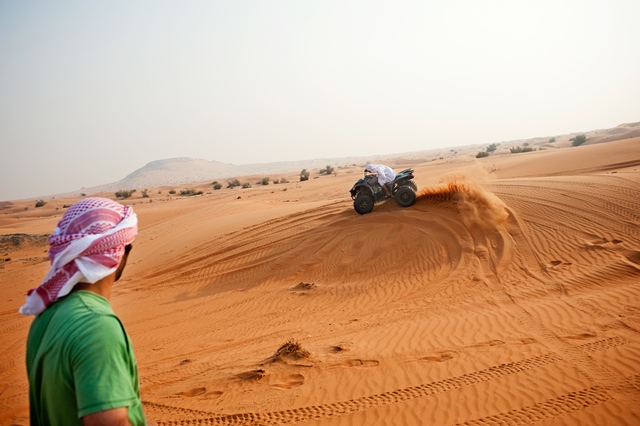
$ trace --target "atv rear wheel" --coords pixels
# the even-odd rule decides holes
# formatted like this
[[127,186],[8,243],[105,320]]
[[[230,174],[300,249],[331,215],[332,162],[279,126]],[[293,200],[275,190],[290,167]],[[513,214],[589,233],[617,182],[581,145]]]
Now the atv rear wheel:
[[414,204],[416,199],[416,192],[412,187],[403,185],[396,191],[395,195],[396,203],[402,207],[408,207]]
[[354,201],[354,207],[355,211],[362,215],[363,214],[370,213],[373,209],[374,205],[374,201],[371,195],[363,192],[357,195]]
[[408,180],[401,186],[408,186],[412,188],[416,193],[418,192],[418,188],[416,183],[414,181],[410,180]]

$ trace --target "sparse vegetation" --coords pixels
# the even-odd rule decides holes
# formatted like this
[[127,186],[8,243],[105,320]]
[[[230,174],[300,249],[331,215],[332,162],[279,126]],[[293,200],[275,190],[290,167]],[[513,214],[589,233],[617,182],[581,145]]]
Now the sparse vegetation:
[[42,207],[47,203],[43,200],[41,199],[36,201],[35,206],[37,208]]
[[584,143],[587,139],[586,135],[582,134],[581,134],[569,140],[572,141],[572,146],[578,146]]
[[297,360],[307,358],[311,355],[307,350],[303,349],[299,342],[298,342],[293,339],[291,339],[281,346],[268,361],[271,362],[283,361],[287,359]]
[[478,154],[474,157],[478,158],[482,158],[487,157],[493,152],[496,151],[497,147],[499,144],[492,143],[492,144],[488,146],[485,150],[485,151],[478,152]]
[[218,190],[222,188],[222,184],[221,184],[217,181],[215,181],[212,183],[214,190]]
[[553,137],[549,139],[549,143],[555,142],[557,140],[555,139],[557,138]]
[[187,196],[191,196],[202,195],[203,193],[203,191],[197,191],[194,189],[185,189],[180,191],[180,195]]
[[117,198],[121,198],[125,199],[130,197],[135,191],[136,193],[136,189],[131,189],[133,190],[119,190],[115,192],[116,199]]
[[141,192],[142,198],[149,198],[148,190],[147,189],[143,189]]
[[525,145],[524,147],[514,147],[510,148],[510,152],[513,153],[518,153],[529,152],[534,151],[534,149],[530,147]]
[[83,197],[87,196],[86,195],[86,193],[81,193],[80,195]]
[[248,182],[246,182],[242,184],[242,188],[244,189],[251,188],[251,184]]
[[334,169],[334,168],[329,165],[328,164],[325,168],[320,170],[319,173],[321,174],[325,174],[329,175],[333,173]]
[[268,185],[270,180],[270,178],[269,177],[266,177],[262,178],[259,182],[259,184],[264,185]]
[[168,193],[174,195],[172,194],[176,194],[176,191],[173,189],[172,189],[168,191]]
[[281,177],[283,178],[280,178],[280,183],[288,183],[288,181],[285,177]]
[[234,188],[242,185],[238,179],[233,179],[228,181],[227,182],[227,188]]
[[300,173],[300,182],[305,181],[309,179],[309,175],[310,173],[305,169],[303,169]]

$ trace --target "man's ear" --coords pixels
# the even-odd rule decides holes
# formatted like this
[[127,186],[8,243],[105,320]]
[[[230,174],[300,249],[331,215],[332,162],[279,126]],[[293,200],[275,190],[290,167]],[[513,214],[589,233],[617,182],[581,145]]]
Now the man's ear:
[[125,247],[125,252],[119,265],[115,273],[115,280],[113,281],[118,281],[120,278],[123,272],[126,265],[128,258],[130,250],[131,252],[132,245],[128,245],[126,246]]

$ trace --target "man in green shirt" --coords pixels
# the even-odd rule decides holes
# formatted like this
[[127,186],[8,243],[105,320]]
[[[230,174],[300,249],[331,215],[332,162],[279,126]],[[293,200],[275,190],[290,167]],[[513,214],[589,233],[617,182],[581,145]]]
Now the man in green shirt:
[[32,425],[146,425],[140,396],[137,366],[133,348],[123,326],[109,304],[112,288],[123,272],[131,246],[137,232],[137,218],[130,206],[124,206],[111,200],[99,198],[87,198],[73,205],[64,215],[50,239],[50,251],[51,269],[40,286],[29,292],[26,303],[20,310],[23,314],[36,315],[28,335],[26,360],[29,383],[30,416]]

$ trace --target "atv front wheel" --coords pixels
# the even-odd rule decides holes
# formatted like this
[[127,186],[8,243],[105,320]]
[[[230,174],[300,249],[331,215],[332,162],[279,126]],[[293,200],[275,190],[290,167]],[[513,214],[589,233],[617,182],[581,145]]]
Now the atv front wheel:
[[362,215],[363,214],[370,213],[373,209],[374,205],[374,201],[371,195],[366,193],[361,193],[356,196],[354,203],[354,207],[355,211]]
[[395,197],[397,204],[403,207],[408,207],[414,204],[416,199],[416,193],[412,187],[408,186],[402,186],[395,192]]

